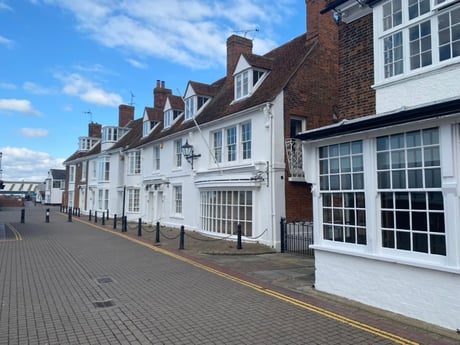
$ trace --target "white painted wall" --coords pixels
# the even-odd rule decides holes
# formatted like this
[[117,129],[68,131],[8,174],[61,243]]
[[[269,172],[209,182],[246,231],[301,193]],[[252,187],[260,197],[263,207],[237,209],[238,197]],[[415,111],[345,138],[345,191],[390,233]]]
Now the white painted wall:
[[[458,81],[460,78],[460,69],[458,64],[453,64],[440,69],[434,69],[430,72],[421,74],[416,74],[408,78],[400,79],[396,81],[375,86],[376,92],[376,113],[378,114],[391,111],[400,110],[400,109],[426,105],[460,97],[460,84]],[[439,68],[439,66],[434,67]]]
[[442,326],[454,330],[460,328],[460,301],[459,297],[460,271],[449,272],[404,265],[388,261],[342,254],[319,250],[315,250],[316,278],[315,286],[318,290],[340,296],[369,305]]

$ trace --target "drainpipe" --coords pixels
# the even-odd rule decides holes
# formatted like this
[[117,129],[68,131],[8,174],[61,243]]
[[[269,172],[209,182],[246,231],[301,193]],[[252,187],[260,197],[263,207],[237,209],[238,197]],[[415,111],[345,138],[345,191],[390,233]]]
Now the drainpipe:
[[276,239],[276,222],[275,202],[276,198],[275,191],[276,182],[273,176],[273,167],[275,156],[274,150],[275,130],[273,123],[274,119],[272,108],[273,104],[267,103],[264,108],[264,113],[268,118],[267,126],[269,127],[270,133],[270,150],[269,148],[270,155],[270,159],[267,163],[267,179],[271,182],[268,188],[270,188],[270,201],[271,223],[271,229],[272,245],[275,245]]

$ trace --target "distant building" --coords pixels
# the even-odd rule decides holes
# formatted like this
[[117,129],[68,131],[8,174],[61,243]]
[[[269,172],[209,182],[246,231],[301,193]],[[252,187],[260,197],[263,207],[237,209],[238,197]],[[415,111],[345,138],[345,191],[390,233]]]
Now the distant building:
[[62,202],[62,194],[65,188],[66,170],[64,169],[50,169],[48,173],[48,177],[45,181],[45,193],[44,204],[49,205],[60,205]]

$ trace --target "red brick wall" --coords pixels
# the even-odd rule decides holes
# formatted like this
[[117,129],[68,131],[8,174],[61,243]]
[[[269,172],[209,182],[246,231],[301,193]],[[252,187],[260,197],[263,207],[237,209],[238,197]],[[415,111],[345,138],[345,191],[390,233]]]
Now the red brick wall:
[[166,82],[157,80],[157,84],[153,91],[154,95],[154,108],[158,109],[162,111],[165,105],[166,101],[168,95],[172,95],[172,90],[170,89],[165,88],[165,83]]
[[349,24],[341,23],[339,27],[339,46],[340,50],[339,63],[339,102],[337,110],[340,119],[350,119],[367,115],[375,114],[375,91],[370,87],[374,82],[373,34],[372,14],[370,14]]
[[233,73],[239,58],[241,54],[252,54],[252,49],[253,45],[252,40],[236,35],[231,35],[227,40],[227,81],[233,83]]
[[88,133],[89,137],[97,138],[101,138],[102,136],[102,125],[97,123],[91,122],[88,126]]
[[[333,113],[338,101],[338,27],[331,14],[320,15],[320,11],[327,6],[324,0],[307,0],[308,31],[308,39],[317,41],[316,46],[304,63],[285,89],[285,107],[284,111],[285,117],[285,127],[284,131],[286,139],[290,137],[290,119],[292,115],[305,118],[308,130],[333,123]],[[289,174],[286,161],[285,193],[286,197],[286,222],[299,221],[312,221],[312,199],[310,189],[310,185],[304,182],[290,182],[288,178]]]
[[134,107],[129,105],[128,105],[123,104],[119,105],[119,127],[125,127],[128,123],[134,119]]

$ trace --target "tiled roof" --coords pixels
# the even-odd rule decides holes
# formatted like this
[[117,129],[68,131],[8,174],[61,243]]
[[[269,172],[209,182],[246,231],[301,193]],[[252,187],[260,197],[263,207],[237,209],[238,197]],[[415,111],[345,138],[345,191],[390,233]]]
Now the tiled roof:
[[124,128],[130,128],[129,132],[124,135],[121,139],[110,148],[110,150],[121,148],[128,149],[137,144],[141,138],[142,134],[143,124],[143,119],[139,117],[139,119],[128,122],[130,123]]
[[147,112],[148,117],[150,121],[162,121],[163,119],[163,111],[164,110],[151,107],[145,107],[145,111]]
[[197,95],[207,96],[211,96],[212,97],[216,95],[218,91],[218,88],[214,85],[210,85],[197,82],[193,81],[190,81],[189,84],[193,89]]
[[184,103],[182,97],[179,96],[169,95],[166,97],[168,98],[170,103],[173,110],[177,110],[182,111],[185,109]]
[[53,179],[58,180],[65,180],[66,176],[66,170],[64,169],[50,169],[50,172]]

